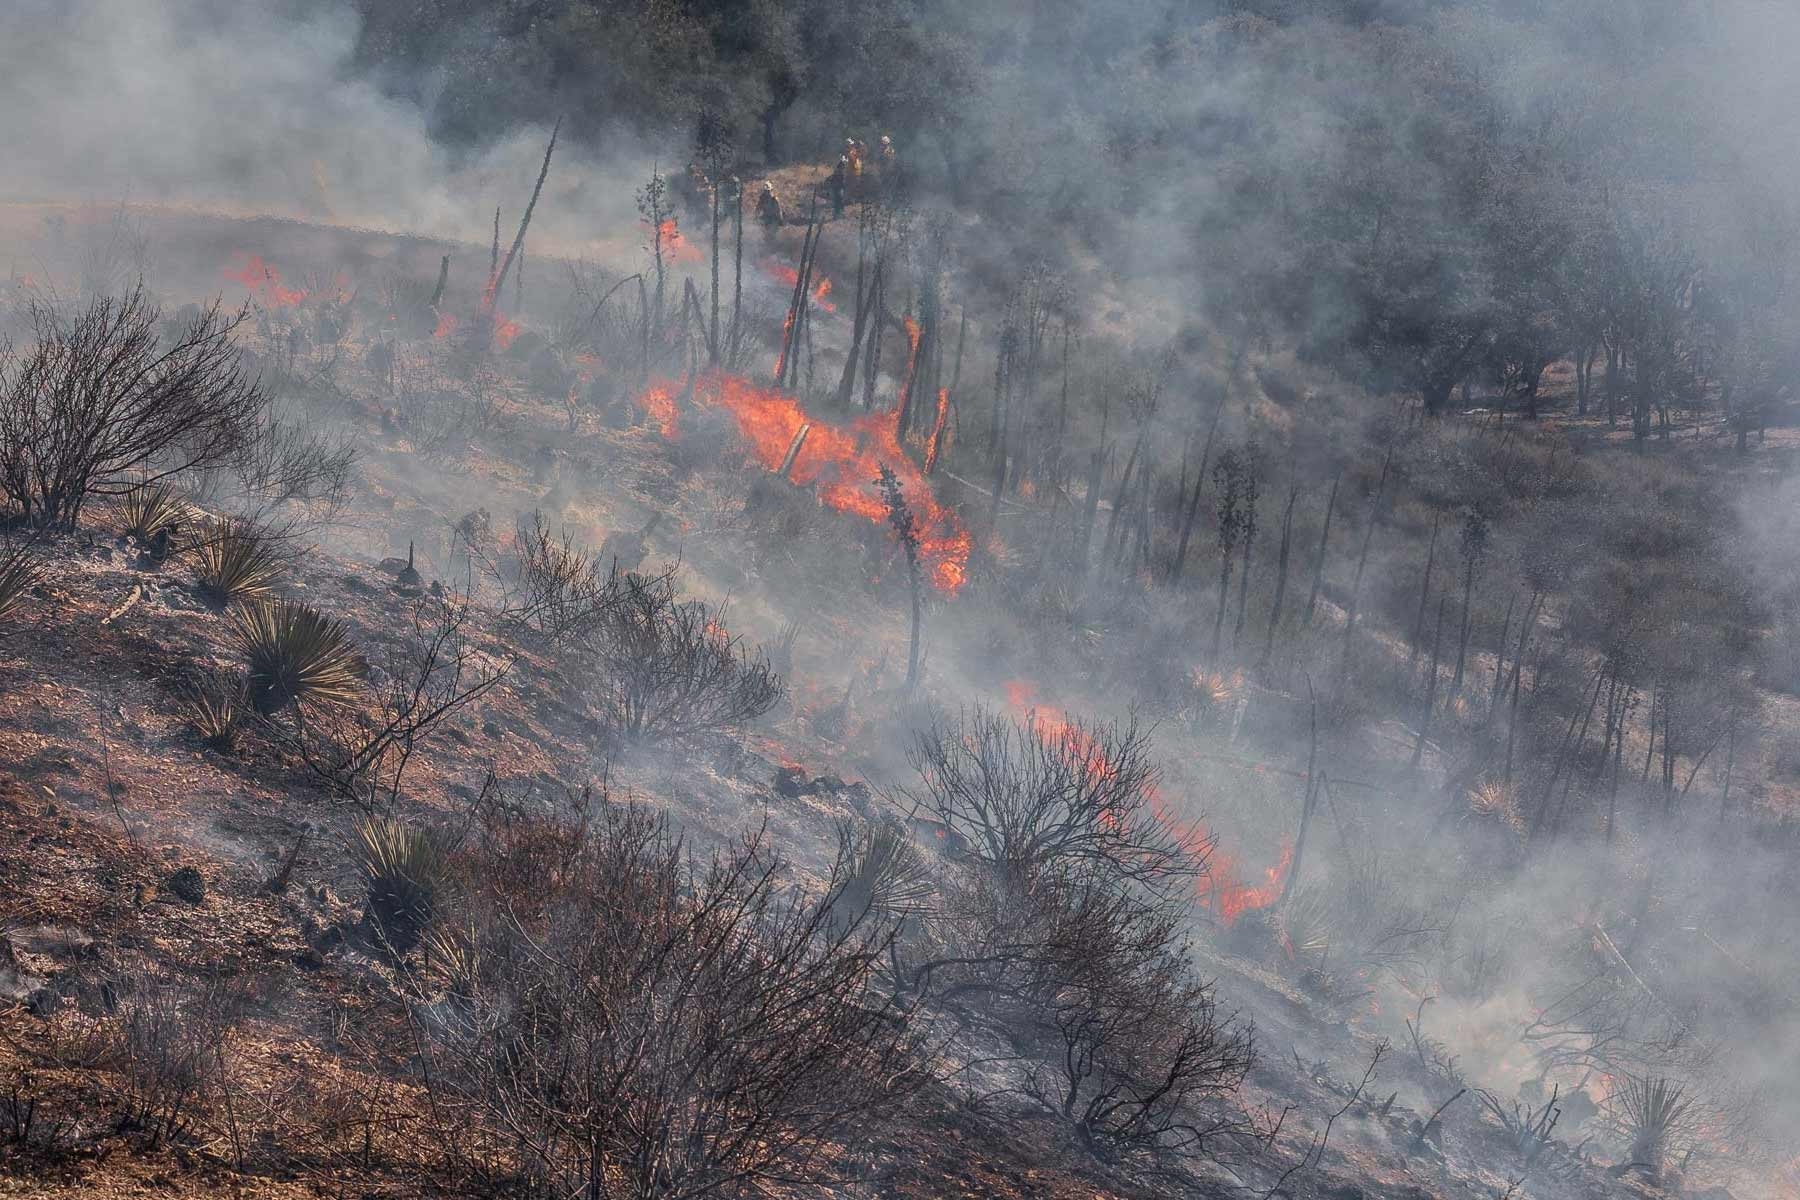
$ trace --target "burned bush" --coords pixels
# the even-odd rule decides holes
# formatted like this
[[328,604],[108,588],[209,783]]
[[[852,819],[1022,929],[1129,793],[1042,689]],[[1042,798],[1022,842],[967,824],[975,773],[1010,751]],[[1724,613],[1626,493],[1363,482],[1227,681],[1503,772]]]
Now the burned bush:
[[1049,869],[1081,869],[1145,883],[1196,874],[1204,868],[1203,856],[1191,850],[1152,804],[1159,772],[1151,758],[1147,732],[1135,724],[1064,722],[1031,711],[1021,722],[978,706],[967,714],[937,718],[913,737],[907,757],[918,774],[918,784],[902,794],[914,809],[940,822],[969,848],[967,853],[1019,887]]
[[516,593],[505,610],[508,615],[555,644],[593,629],[600,623],[603,610],[614,595],[596,557],[579,549],[566,532],[556,536],[542,512],[534,509],[528,522],[521,520],[516,532],[517,562]]
[[89,497],[123,495],[140,484],[230,462],[255,438],[269,404],[260,383],[245,375],[235,342],[246,313],[227,314],[216,304],[199,312],[164,345],[159,336],[160,310],[140,286],[121,298],[99,297],[70,318],[39,302],[30,309],[35,342],[28,350],[0,352],[0,496],[30,522],[74,525]]
[[603,801],[581,819],[534,836],[513,820],[491,827],[469,858],[470,944],[461,956],[469,992],[457,1001],[465,1017],[424,1026],[429,1085],[444,1107],[467,1121],[449,1148],[456,1165],[494,1187],[568,1196],[702,1196],[735,1192],[759,1181],[821,1185],[840,1173],[826,1151],[896,1105],[918,1083],[913,1037],[875,985],[875,967],[890,935],[868,919],[836,920],[832,896],[790,894],[779,885],[780,866],[755,834],[698,867],[662,821],[637,808]]
[[598,680],[593,696],[608,734],[630,744],[691,740],[740,726],[769,712],[784,695],[784,685],[761,652],[751,650],[724,628],[721,609],[698,600],[681,600],[671,571],[654,576],[616,571],[608,582],[606,599],[589,642]]

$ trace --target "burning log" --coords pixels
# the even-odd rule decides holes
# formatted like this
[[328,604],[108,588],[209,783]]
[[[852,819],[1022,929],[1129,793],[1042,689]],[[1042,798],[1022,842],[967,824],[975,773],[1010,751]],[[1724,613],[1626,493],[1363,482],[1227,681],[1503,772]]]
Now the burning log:
[[796,432],[776,473],[778,477],[787,478],[812,428],[811,424],[802,424]]

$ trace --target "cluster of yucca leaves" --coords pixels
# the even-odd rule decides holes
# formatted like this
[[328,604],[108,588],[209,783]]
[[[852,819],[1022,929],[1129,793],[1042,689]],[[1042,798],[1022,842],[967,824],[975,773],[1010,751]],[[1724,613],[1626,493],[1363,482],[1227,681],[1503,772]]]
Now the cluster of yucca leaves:
[[200,591],[220,608],[232,604],[258,601],[271,597],[283,571],[284,561],[276,540],[250,522],[229,519],[195,546],[196,573]]
[[266,716],[294,703],[352,703],[367,669],[343,623],[301,603],[284,599],[257,601],[232,610],[234,636],[249,665],[249,700],[257,712]]
[[174,547],[174,542],[189,518],[188,504],[177,489],[163,481],[152,481],[134,487],[121,498],[121,509],[127,534],[134,538],[158,558],[165,557]]
[[[450,858],[442,844],[430,834],[392,817],[372,816],[356,821],[352,846],[367,887],[368,917],[392,951],[403,954],[413,949],[444,903],[450,884]],[[438,946],[439,954],[451,943]]]

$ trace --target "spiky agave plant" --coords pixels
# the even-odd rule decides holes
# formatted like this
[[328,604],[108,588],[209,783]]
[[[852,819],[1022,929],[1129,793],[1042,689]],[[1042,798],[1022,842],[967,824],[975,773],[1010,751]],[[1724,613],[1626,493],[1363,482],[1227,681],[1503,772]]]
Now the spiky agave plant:
[[186,710],[190,722],[204,743],[220,751],[229,751],[233,746],[250,704],[249,680],[241,676],[235,679],[209,679],[193,686],[186,696]]
[[284,564],[275,540],[252,523],[236,519],[226,521],[195,547],[197,580],[202,594],[221,607],[234,603],[258,601],[271,595],[281,576]]
[[1284,946],[1293,957],[1300,960],[1323,959],[1330,949],[1332,916],[1331,901],[1323,890],[1315,886],[1302,885],[1294,890],[1276,914],[1277,931]]
[[30,543],[22,542],[0,550],[0,619],[9,618],[22,602],[26,592],[42,578],[42,569],[33,556]]
[[372,816],[356,821],[352,848],[366,884],[367,918],[378,934],[396,954],[405,954],[418,945],[422,935],[442,908],[450,885],[450,860],[443,846],[427,832],[392,817]]
[[842,877],[834,907],[851,919],[866,911],[889,920],[900,921],[924,914],[936,889],[927,862],[898,820],[884,816],[859,829],[849,820],[839,826],[839,860]]
[[270,715],[291,704],[314,703],[344,704],[354,701],[367,669],[343,623],[301,603],[284,599],[257,602],[234,610],[232,616],[235,637],[248,662],[250,702],[259,714]]
[[1664,1077],[1626,1075],[1614,1096],[1621,1124],[1632,1140],[1627,1157],[1627,1163],[1641,1164],[1653,1179],[1660,1179],[1664,1161],[1674,1139],[1681,1131],[1693,1104],[1682,1084]]
[[163,480],[139,484],[125,494],[120,502],[126,533],[134,538],[158,559],[166,556],[188,518],[188,505],[179,492]]

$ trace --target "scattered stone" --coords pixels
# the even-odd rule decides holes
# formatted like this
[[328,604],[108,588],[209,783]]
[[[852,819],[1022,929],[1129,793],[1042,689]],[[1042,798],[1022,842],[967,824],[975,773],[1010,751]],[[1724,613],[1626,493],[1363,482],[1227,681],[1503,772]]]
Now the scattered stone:
[[297,968],[308,971],[315,971],[321,969],[325,966],[325,960],[323,956],[316,948],[308,947],[294,953],[291,960]]
[[198,905],[204,902],[206,895],[206,883],[198,870],[191,866],[185,866],[172,873],[167,879],[164,885],[169,892],[189,905]]

